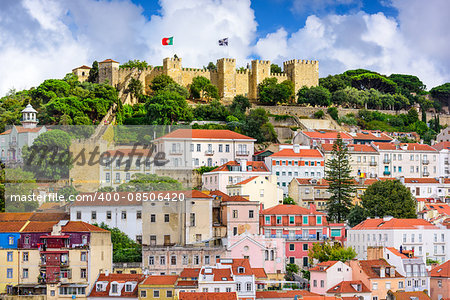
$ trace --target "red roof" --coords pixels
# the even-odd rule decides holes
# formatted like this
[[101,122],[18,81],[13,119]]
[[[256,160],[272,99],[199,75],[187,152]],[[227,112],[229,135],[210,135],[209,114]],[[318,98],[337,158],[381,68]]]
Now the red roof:
[[432,277],[441,277],[450,278],[450,260],[449,260],[444,263],[438,266],[437,266],[431,270],[430,275]]
[[[323,297],[318,294],[314,293],[304,290],[281,290],[277,291],[256,291],[256,299],[263,299],[270,298],[268,299],[288,298],[293,299],[296,295],[301,296],[304,298],[307,297],[310,299],[312,299],[308,297]],[[329,297],[333,299],[335,298],[333,297]]]
[[400,300],[409,300],[413,299],[422,300],[431,300],[430,296],[429,296],[423,291],[413,291],[409,292],[401,291],[392,292],[392,293],[394,297],[391,299]]
[[399,144],[389,143],[377,142],[373,142],[373,143],[378,149],[385,150],[402,150],[402,147],[405,146],[407,151],[426,151],[437,152],[435,151],[437,150],[430,146],[425,144],[413,143],[403,143]]
[[252,268],[253,273],[256,279],[263,278],[267,278],[267,275],[264,268]]
[[66,225],[62,227],[61,231],[64,232],[109,232],[109,231],[82,221],[69,221]]
[[45,222],[38,222],[32,221],[34,222],[29,222],[26,226],[21,232],[23,233],[36,232],[51,232],[53,228],[54,225],[58,223],[57,221]]
[[178,280],[176,283],[177,287],[197,287],[198,285],[198,281],[196,280]]
[[309,271],[313,271],[324,272],[330,267],[337,263],[339,261],[328,261],[319,263],[314,267],[309,269]]
[[258,177],[259,176],[255,176],[251,177],[236,184],[238,185],[242,185],[250,182],[254,179]]
[[249,199],[242,197],[244,196],[238,195],[234,195],[236,196],[231,196],[227,198],[222,198],[222,202],[249,202]]
[[439,151],[443,149],[449,149],[450,151],[450,142],[444,141],[445,142],[441,142],[436,144],[432,146],[433,148]]
[[[372,145],[362,144],[348,144],[347,147],[348,151],[351,152],[377,152],[377,151]],[[331,152],[333,148],[333,144],[321,144],[322,148],[324,151],[328,151]]]
[[227,130],[219,130],[197,129],[178,129],[160,138],[173,138],[192,139],[205,139],[234,140],[243,140],[256,141],[256,139],[243,135],[233,131]]
[[[326,182],[326,180],[322,178],[318,179],[308,178],[295,178],[297,182],[297,183],[305,185],[313,185],[325,186],[327,187],[329,185],[327,180]],[[312,180],[314,180],[317,182],[314,184],[312,183]]]
[[[269,172],[268,168],[267,167],[264,162],[260,161],[248,161],[246,162],[247,168],[248,169],[240,172],[242,172],[246,171],[251,172]],[[229,169],[231,169],[228,167],[235,166],[240,166],[239,162],[234,161],[230,161],[212,170],[211,172],[230,171]],[[251,169],[248,167],[251,166]]]
[[408,257],[395,248],[393,247],[386,247],[386,249],[387,249],[393,253],[394,255],[398,256],[403,259],[407,259]]
[[200,272],[200,268],[184,268],[180,275],[180,278],[198,278]]
[[178,278],[178,276],[176,275],[154,275],[147,277],[142,283],[142,285],[174,285]]
[[[358,261],[359,264],[361,268],[369,278],[381,278],[380,275],[380,267],[390,267],[392,266],[383,259],[377,259],[373,260],[362,260]],[[395,277],[403,277],[396,270],[395,272]]]
[[232,259],[232,263],[227,263],[223,261],[225,260],[220,260],[221,265],[230,265],[232,268],[234,276],[239,275],[253,275],[253,272],[248,259]]
[[435,183],[439,183],[439,179],[433,178],[404,178],[404,182],[407,183],[413,183],[426,184]]
[[179,300],[236,300],[238,299],[237,294],[236,292],[180,292],[179,295]]
[[435,210],[440,214],[450,215],[450,207],[448,204],[444,203],[427,203],[426,202],[425,207],[430,210]]
[[353,137],[347,133],[343,132],[331,131],[303,131],[302,133],[307,136],[311,138],[318,139],[336,139],[338,138],[338,134],[340,134],[341,139],[353,139]]
[[284,149],[282,150],[277,152],[269,156],[270,157],[274,158],[279,157],[314,157],[323,158],[323,157],[319,150],[313,149],[299,149],[299,152],[297,153],[292,149]]
[[111,59],[107,59],[98,63],[107,63],[111,62],[116,63],[120,63]]
[[[33,128],[26,128],[19,126],[15,126],[16,129],[19,134],[22,133],[35,132],[39,132],[42,128],[42,126]],[[9,129],[0,134],[1,135],[5,135],[10,133],[11,131],[11,129]]]
[[325,215],[324,213],[318,212],[317,211],[313,212],[310,210],[306,208],[297,205],[293,205],[279,204],[279,205],[269,208],[262,210],[261,215],[312,215],[310,214],[317,215]]
[[121,294],[120,297],[124,297],[137,298],[138,296],[138,284],[146,277],[141,274],[117,274],[111,273],[107,276],[102,273],[98,276],[97,282],[108,282],[105,291],[97,291],[95,284],[92,289],[89,297],[109,297],[110,286],[112,282],[135,282],[137,283],[134,289],[130,292],[126,292],[124,286],[121,290]]
[[[371,140],[375,141],[376,140],[390,141],[393,139],[392,138],[385,134],[380,132],[374,132],[376,133],[369,131],[364,131],[360,132],[352,134],[353,138],[359,140]],[[381,135],[379,136],[375,135],[377,134]]]
[[74,69],[72,70],[83,69],[91,69],[91,67],[84,65],[81,66]]
[[26,221],[16,221],[14,222],[0,222],[0,232],[7,233],[13,233],[19,232],[22,227],[26,224]]
[[413,229],[417,228],[421,226],[428,229],[436,229],[437,227],[429,222],[423,219],[401,219],[393,218],[389,220],[385,221],[384,219],[380,218],[374,219],[367,219],[359,224],[352,228],[352,230],[378,229]]
[[[328,290],[327,293],[369,293],[371,292],[361,280],[356,280],[354,281],[342,281]],[[359,284],[359,288],[358,290],[358,286]]]
[[26,221],[34,214],[31,212],[23,213],[19,213],[8,212],[4,213],[0,213],[0,222],[5,222],[22,221]]
[[[232,269],[227,268],[223,269],[213,268],[211,268],[213,276],[213,281],[233,281],[231,270]],[[201,274],[205,274],[205,270],[204,268],[201,272]]]

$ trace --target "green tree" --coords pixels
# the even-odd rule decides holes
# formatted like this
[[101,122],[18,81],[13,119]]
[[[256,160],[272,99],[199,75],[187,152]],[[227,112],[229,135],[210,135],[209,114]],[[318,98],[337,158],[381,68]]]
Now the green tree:
[[356,205],[351,208],[349,213],[347,217],[347,220],[350,227],[353,227],[360,223],[366,219],[365,212],[364,208],[363,207],[359,205]]
[[206,68],[207,70],[212,71],[216,70],[217,69],[216,65],[212,62],[209,62]]
[[397,84],[398,87],[400,92],[401,93],[406,96],[410,95],[412,93],[421,94],[425,91],[426,87],[423,83],[418,77],[413,75],[397,74],[391,74],[388,78]]
[[150,67],[146,61],[134,60],[129,60],[129,61],[119,66],[119,68],[136,68],[139,70],[143,70],[149,67]]
[[417,110],[415,108],[411,108],[408,112],[407,117],[407,125],[415,123],[419,121],[419,116]]
[[304,86],[299,90],[297,94],[298,98],[297,102],[300,104],[309,104],[313,106],[323,106],[328,107],[331,103],[331,94],[326,88],[319,86],[315,87],[311,87],[309,88]]
[[393,81],[381,75],[373,73],[362,73],[364,74],[357,75],[352,77],[352,86],[358,89],[363,90],[368,90],[373,88],[383,93],[390,93],[392,94],[396,92],[397,88],[397,84]]
[[34,174],[30,172],[24,171],[20,169],[5,169],[4,177],[3,181],[5,182],[4,190],[5,194],[5,202],[8,212],[32,212],[38,207],[39,203],[36,201],[16,201],[11,195],[28,196],[33,194],[33,190],[37,189],[37,186]]
[[94,61],[92,65],[92,67],[89,71],[89,75],[87,81],[91,83],[98,83],[99,77],[99,66],[97,61]]
[[190,86],[190,88],[191,94],[194,99],[201,99],[203,100],[204,98],[211,99],[217,99],[219,98],[218,91],[217,87],[211,84],[210,80],[203,76],[197,76],[195,77],[194,77]]
[[295,279],[294,275],[299,273],[299,266],[295,264],[291,264],[291,263],[286,265],[286,269],[285,280],[288,281],[295,281]]
[[187,99],[189,96],[189,91],[184,87],[176,83],[170,83],[172,84],[168,84],[162,91],[167,92],[175,92],[177,93],[185,99]]
[[324,78],[320,78],[319,81],[319,86],[321,86],[325,88],[331,93],[333,93],[337,91],[351,86],[351,78],[348,76],[344,74],[339,74],[337,75],[330,75]]
[[355,69],[353,70],[348,70],[343,73],[345,75],[351,77],[357,76],[363,74],[369,73],[370,74],[375,74],[379,75],[378,73],[365,69]]
[[312,248],[309,249],[308,254],[311,261],[314,259],[318,260],[319,262],[334,261],[340,261],[345,262],[351,260],[356,257],[356,252],[350,247],[344,248],[340,243],[336,243],[332,244],[328,242],[323,243],[314,243]]
[[233,98],[233,101],[229,108],[230,113],[234,116],[240,120],[243,120],[245,117],[245,113],[247,109],[251,107],[251,106],[250,102],[248,98],[242,95],[238,95]]
[[314,118],[318,119],[322,119],[323,118],[325,114],[324,114],[323,110],[318,110],[320,111],[316,111],[314,114]]
[[170,177],[166,176],[159,176],[155,174],[141,174],[139,173],[134,175],[134,178],[129,181],[118,186],[117,189],[118,192],[124,191],[129,192],[136,192],[159,191],[175,191],[183,189],[181,183],[174,179]]
[[215,166],[201,166],[201,167],[194,170],[200,175],[204,174],[205,173],[209,172],[215,169],[216,168],[218,167]]
[[35,177],[41,179],[47,179],[56,180],[69,178],[69,171],[72,166],[72,162],[70,160],[70,155],[69,151],[71,143],[70,135],[66,132],[56,129],[54,130],[48,131],[38,136],[34,141],[32,147],[27,147],[25,146],[23,150],[24,170],[34,173]]
[[288,205],[297,205],[294,200],[294,199],[288,196],[283,199],[283,204]]
[[147,124],[158,125],[167,125],[174,124],[181,121],[186,121],[190,122],[192,119],[192,111],[188,105],[185,98],[174,92],[160,92],[148,100],[145,105],[145,109],[147,112]]
[[439,86],[433,87],[430,91],[430,93],[433,98],[433,99],[437,100],[441,103],[446,106],[450,106],[450,83],[446,83]]
[[408,188],[407,188],[398,180],[387,180],[385,181],[378,181],[368,187],[363,195],[361,199],[361,204],[365,211],[365,215],[369,217],[377,217],[392,216],[396,218],[416,218],[416,202]]
[[111,186],[104,186],[106,187],[102,187],[97,190],[99,192],[115,192],[115,188]]
[[270,73],[282,73],[282,71],[281,67],[276,64],[274,64],[272,63],[270,67]]
[[172,84],[176,84],[174,80],[169,76],[167,75],[162,74],[157,76],[151,81],[150,87],[153,92],[156,93],[165,89],[168,85]]
[[107,230],[111,232],[111,240],[113,247],[113,263],[122,262],[142,262],[142,246],[134,241],[130,238],[123,232],[116,228],[111,228],[104,223],[99,224],[93,224],[99,227]]
[[137,79],[133,78],[131,78],[127,88],[128,92],[137,99],[142,95],[143,91],[143,86],[141,81]]
[[330,107],[327,109],[327,113],[336,121],[340,120],[339,119],[338,113],[338,109],[337,108],[333,106],[334,107]]
[[198,120],[208,120],[225,121],[229,114],[229,113],[225,106],[223,106],[220,102],[220,101],[215,99],[210,102],[211,103],[197,105],[193,110],[193,114],[195,119]]
[[258,143],[267,142],[276,142],[276,134],[274,130],[272,125],[269,123],[269,119],[266,111],[262,108],[257,109],[250,110],[249,114],[245,120],[242,128],[243,134],[247,135],[256,139]]
[[346,219],[352,205],[352,201],[351,198],[354,192],[354,183],[351,175],[350,157],[346,146],[338,134],[338,139],[334,142],[331,154],[331,158],[326,163],[326,179],[329,183],[328,191],[331,195],[330,199],[327,205],[328,213],[329,217],[338,222],[341,222]]
[[277,79],[272,77],[273,78],[267,78],[262,81],[258,86],[258,94],[259,100],[262,104],[271,105],[275,105],[278,103],[286,103],[290,101],[293,97],[295,92],[295,88],[293,83],[287,79],[279,84],[277,83]]

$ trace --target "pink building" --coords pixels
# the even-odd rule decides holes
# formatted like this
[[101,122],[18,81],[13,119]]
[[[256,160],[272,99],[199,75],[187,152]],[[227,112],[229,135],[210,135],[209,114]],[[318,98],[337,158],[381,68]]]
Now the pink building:
[[439,300],[447,298],[450,298],[450,259],[448,261],[432,269],[430,273],[431,278],[430,279],[430,295],[432,300]]
[[329,224],[326,218],[326,214],[316,211],[315,206],[311,205],[309,209],[295,205],[279,205],[263,210],[260,214],[260,224],[262,233],[268,238],[278,238],[283,237],[286,241],[286,252],[287,263],[294,263],[304,267],[308,267],[308,251],[314,243],[321,242],[331,239],[341,241],[344,239],[345,233],[344,224]]
[[[231,197],[223,194],[221,199],[220,218],[222,222],[226,227],[228,237],[236,236],[244,233],[255,234],[259,234],[259,209],[260,205],[258,201],[251,201],[239,195]],[[215,193],[211,193],[212,196]]]
[[348,281],[352,280],[352,269],[347,265],[340,261],[326,261],[318,264],[314,267],[310,269],[310,291],[317,294],[325,295],[330,288],[334,286],[343,281]]
[[269,278],[274,279],[278,279],[279,274],[284,274],[285,270],[285,239],[281,238],[267,238],[261,235],[254,235],[246,233],[239,236],[229,236],[228,241],[226,256],[230,258],[245,258],[249,259],[252,268],[263,268]]

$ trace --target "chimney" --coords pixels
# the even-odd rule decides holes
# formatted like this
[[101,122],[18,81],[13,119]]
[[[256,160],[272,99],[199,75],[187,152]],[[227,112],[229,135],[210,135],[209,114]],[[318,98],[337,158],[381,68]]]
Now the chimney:
[[300,153],[300,145],[299,144],[295,144],[294,143],[293,148],[294,153]]
[[386,222],[391,220],[392,218],[393,220],[393,216],[385,216],[383,217],[383,221],[385,221]]
[[247,163],[246,159],[242,159],[240,160],[241,170],[242,172],[246,172],[247,170]]
[[109,270],[106,269],[105,272],[105,276],[109,276]]

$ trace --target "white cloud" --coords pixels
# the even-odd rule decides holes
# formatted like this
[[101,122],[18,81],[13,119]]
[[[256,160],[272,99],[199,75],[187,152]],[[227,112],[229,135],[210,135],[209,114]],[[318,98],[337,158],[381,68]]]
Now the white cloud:
[[[282,28],[257,41],[254,51],[264,59],[274,59],[278,64],[284,60],[293,58],[308,59],[319,59],[320,76],[342,72],[348,69],[357,68],[366,68],[386,74],[397,73],[413,74],[419,77],[430,88],[450,80],[450,37],[447,29],[450,25],[445,13],[450,9],[444,9],[448,2],[437,0],[433,3],[416,0],[407,1],[395,0],[392,4],[400,11],[398,20],[387,17],[382,13],[372,14],[361,12],[345,15],[328,15],[323,17],[309,16],[304,27],[290,35]],[[430,29],[427,24],[432,24]]]

